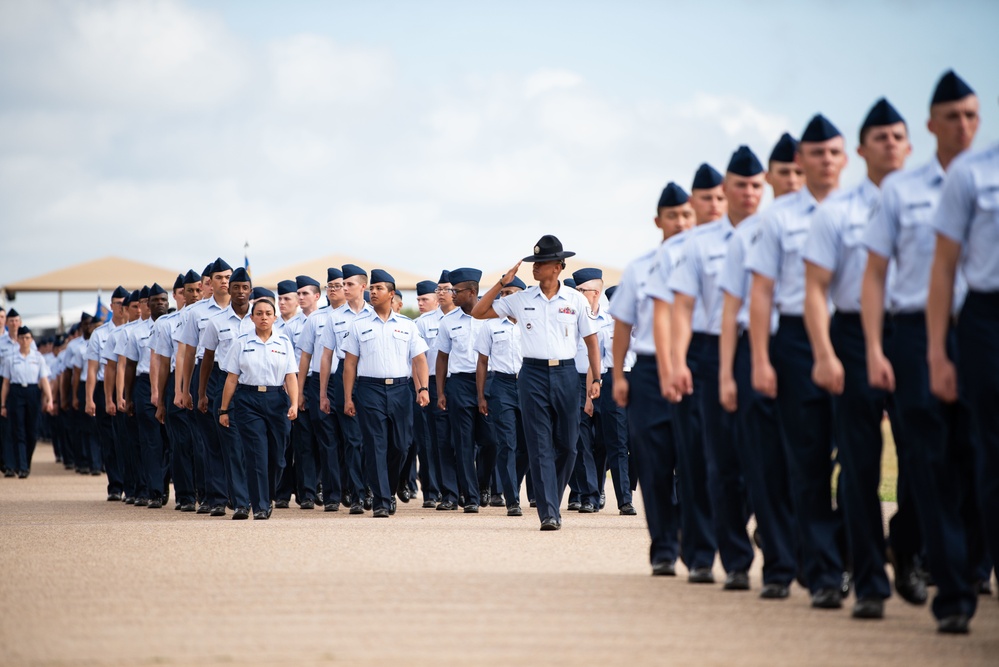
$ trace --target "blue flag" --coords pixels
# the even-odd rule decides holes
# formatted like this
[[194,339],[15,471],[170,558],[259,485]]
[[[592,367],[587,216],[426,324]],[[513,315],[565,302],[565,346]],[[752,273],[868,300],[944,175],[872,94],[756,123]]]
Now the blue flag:
[[102,301],[102,294],[100,290],[98,293],[97,302],[95,309],[95,319],[102,322],[109,322],[112,316],[110,309],[105,306]]

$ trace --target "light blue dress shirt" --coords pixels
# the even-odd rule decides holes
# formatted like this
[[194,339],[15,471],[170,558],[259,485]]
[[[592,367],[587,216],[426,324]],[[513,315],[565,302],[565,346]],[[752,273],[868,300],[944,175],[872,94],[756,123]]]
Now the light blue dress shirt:
[[467,314],[460,308],[455,308],[441,319],[439,323],[439,333],[437,339],[439,352],[448,354],[448,373],[474,373],[477,365],[477,355],[474,349],[474,345],[481,329],[486,327],[486,320],[478,320]]
[[735,229],[726,215],[718,220],[702,225],[691,230],[683,251],[683,255],[670,277],[668,288],[674,293],[678,292],[694,298],[702,313],[704,320],[700,329],[692,327],[694,331],[716,335],[720,334],[723,300],[720,281],[728,248],[728,242]]
[[340,349],[358,357],[357,373],[358,377],[385,378],[398,378],[410,376],[412,372],[411,363],[412,359],[426,352],[427,347],[419,333],[414,322],[401,314],[393,313],[383,322],[371,309],[373,317],[355,318],[347,335],[340,340]]
[[493,309],[498,316],[514,318],[522,331],[522,350],[525,358],[562,360],[574,358],[580,339],[597,332],[590,314],[588,303],[582,295],[561,283],[559,289],[550,300],[541,291],[540,286],[533,286],[523,291],[493,301]]
[[485,325],[479,329],[474,345],[474,352],[489,357],[488,370],[502,373],[513,374],[519,373],[523,360],[520,343],[521,331],[514,323],[505,318],[494,318],[484,321]]
[[238,375],[238,384],[253,386],[283,386],[288,374],[296,374],[298,370],[295,360],[294,348],[290,340],[285,336],[272,331],[269,339],[265,342],[254,332],[241,335],[232,343],[226,356],[220,366],[226,372]]
[[417,328],[428,347],[426,354],[431,378],[435,375],[438,339],[439,331],[439,324],[444,315],[443,311],[439,308],[423,314],[416,320]]
[[36,350],[29,350],[28,356],[22,356],[20,350],[4,358],[2,376],[8,379],[11,385],[25,386],[38,384],[42,378],[48,378],[49,374],[48,364],[42,355]]

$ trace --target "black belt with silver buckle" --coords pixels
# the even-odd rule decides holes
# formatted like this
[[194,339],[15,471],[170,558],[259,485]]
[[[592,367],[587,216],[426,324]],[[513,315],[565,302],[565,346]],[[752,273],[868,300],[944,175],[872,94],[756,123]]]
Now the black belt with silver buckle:
[[406,383],[411,379],[406,377],[392,378],[379,378],[360,376],[356,379],[359,383],[380,385],[387,386],[398,384],[404,384]]
[[572,359],[546,359],[524,358],[522,362],[526,365],[542,367],[554,367],[574,365],[576,360]]
[[262,386],[243,384],[238,384],[236,388],[246,391],[253,391],[261,393],[268,393],[281,391],[284,386]]

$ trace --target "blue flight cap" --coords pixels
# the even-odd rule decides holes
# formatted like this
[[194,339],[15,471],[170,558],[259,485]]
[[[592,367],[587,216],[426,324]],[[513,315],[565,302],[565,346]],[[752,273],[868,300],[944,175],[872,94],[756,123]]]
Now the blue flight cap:
[[212,263],[210,271],[210,275],[214,275],[214,274],[232,270],[232,267],[225,262],[220,256]]
[[689,199],[688,194],[679,186],[674,182],[670,181],[662,192],[657,205],[657,209],[680,206],[686,203]]
[[79,328],[79,323],[75,323],[70,327],[69,331],[69,335],[71,335],[77,332]]
[[617,285],[612,285],[614,286],[607,287],[604,292],[609,302],[613,297],[614,293],[616,292],[618,287]]
[[763,166],[753,151],[747,145],[740,145],[737,150],[733,153],[727,168],[727,172],[738,176],[749,177],[756,176],[764,171]]
[[129,303],[137,303],[140,299],[140,290],[135,290],[130,293],[129,299]]
[[184,285],[184,274],[178,274],[175,280],[172,288],[173,290],[182,289]]
[[515,276],[513,280],[509,283],[503,284],[503,288],[512,287],[518,288],[522,290],[526,290],[527,286],[520,278]]
[[313,278],[305,275],[298,275],[295,279],[296,290],[304,287],[311,286],[316,287],[317,289],[321,287],[319,282]]
[[584,268],[573,272],[572,279],[577,285],[596,279],[602,279],[602,270],[597,268]]
[[576,281],[571,278],[567,278],[563,280],[563,284],[567,287],[574,289],[576,288]]
[[346,279],[356,276],[363,276],[367,277],[367,273],[360,267],[353,264],[344,264],[342,267],[343,278]]
[[190,284],[200,284],[201,280],[201,277],[194,269],[190,269],[184,276],[183,282],[185,285]]
[[112,299],[119,298],[123,298],[129,293],[124,287],[120,286],[116,287],[112,294]]
[[931,106],[942,103],[960,100],[968,96],[975,94],[974,90],[952,70],[948,70],[939,80],[933,94],[930,105]]
[[127,293],[125,297],[123,298],[122,302],[122,306],[124,307],[128,307],[132,301],[131,294],[132,293]]
[[148,286],[144,285],[140,291],[140,297],[139,295],[140,300],[143,299],[148,299],[148,298],[150,294],[149,289],[150,289]]
[[251,299],[256,300],[262,298],[266,298],[271,300],[275,300],[275,295],[273,291],[263,287],[254,287],[251,293]]
[[[230,284],[237,282],[241,283],[245,282],[247,283],[251,282],[250,277],[244,267],[237,267],[232,273],[229,280]],[[228,269],[222,269],[223,271]],[[215,274],[217,271],[213,271]]]
[[447,270],[443,270],[438,281],[438,284],[445,283],[451,283],[450,276],[450,272]]
[[212,272],[212,268],[213,264],[209,263],[205,268],[201,274],[202,278],[206,277],[210,277]]
[[801,136],[800,142],[823,142],[841,136],[841,132],[827,119],[821,114],[816,114],[809,122]]
[[161,286],[157,283],[154,283],[149,289],[148,296],[150,297],[161,294],[167,294],[167,291]]
[[19,313],[13,308],[11,308],[7,313],[7,317],[9,318],[20,317]]
[[368,290],[364,290],[363,295],[363,299],[366,303],[370,303],[370,291]]
[[722,184],[723,178],[721,174],[707,163],[702,163],[697,170],[692,185],[692,189],[710,189],[718,186]]
[[876,127],[892,125],[899,123],[905,123],[904,119],[896,109],[883,97],[874,104],[864,120],[860,129],[860,134],[863,138],[865,131],[871,128]]
[[340,269],[333,267],[329,267],[327,270],[327,283],[337,279],[344,279],[344,274]]
[[464,282],[468,282],[472,281],[477,282],[481,280],[482,272],[477,269],[465,267],[454,269],[449,272],[450,282],[454,285]]
[[428,280],[424,280],[417,283],[416,287],[417,295],[418,296],[435,293],[437,288],[437,284],[432,281]]
[[291,280],[283,280],[278,283],[277,288],[277,294],[280,295],[289,294],[293,294],[297,292],[297,285],[295,281]]
[[30,334],[32,333],[29,327],[25,326],[20,326],[17,331],[17,336],[21,336],[25,335]]
[[86,312],[82,312],[81,315],[80,322],[81,324],[89,322],[93,320],[93,316]]
[[794,162],[795,157],[798,147],[798,141],[789,134],[785,132],[774,147],[769,158],[769,162],[783,162],[787,163]]
[[370,279],[370,283],[388,283],[395,284],[395,279],[387,271],[380,269],[372,269]]

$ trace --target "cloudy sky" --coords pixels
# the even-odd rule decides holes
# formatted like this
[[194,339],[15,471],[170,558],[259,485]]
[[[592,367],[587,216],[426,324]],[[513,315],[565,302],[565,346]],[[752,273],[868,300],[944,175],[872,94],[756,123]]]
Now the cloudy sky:
[[[812,114],[821,110],[842,129],[852,150],[860,121],[876,98],[885,94],[910,121],[916,164],[929,158],[933,145],[925,127],[929,95],[938,76],[952,66],[979,91],[983,110],[978,147],[999,139],[998,2],[849,1],[661,2],[644,1],[364,2],[143,1],[65,2],[0,0],[0,284],[109,254],[132,256],[172,269],[198,268],[217,255],[241,262],[244,240],[259,273],[334,251],[434,275],[443,267],[470,265],[489,270],[508,265],[528,252],[542,233],[554,233],[583,257],[621,266],[657,241],[651,221],[659,191],[669,179],[688,187],[696,166],[706,160],[722,170],[731,152],[743,142],[764,157],[783,130],[798,134]],[[843,182],[853,183],[863,175],[856,155]]]

